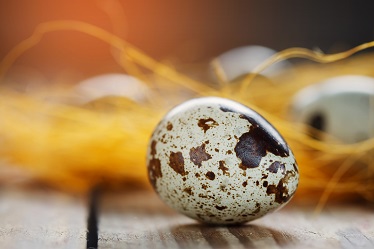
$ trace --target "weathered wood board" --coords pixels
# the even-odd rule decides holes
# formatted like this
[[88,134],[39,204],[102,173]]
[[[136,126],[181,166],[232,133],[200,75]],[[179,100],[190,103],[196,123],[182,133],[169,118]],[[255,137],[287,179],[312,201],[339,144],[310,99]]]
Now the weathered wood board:
[[[199,249],[220,248],[339,248],[347,249],[360,248],[374,248],[374,206],[356,205],[344,205],[326,208],[319,216],[314,216],[312,207],[305,205],[298,205],[292,202],[286,208],[243,226],[209,226],[198,223],[173,211],[165,206],[153,192],[128,192],[127,193],[105,194],[99,198],[99,213],[97,214],[99,222],[99,249],[128,248],[149,248],[153,249],[162,248],[195,248]],[[73,196],[61,193],[41,190],[31,190],[1,189],[0,194],[0,248],[86,248],[86,237],[88,209],[86,198]]]
[[86,228],[87,210],[85,198],[73,196],[61,193],[43,190],[30,190],[4,189],[0,189],[0,248],[9,249],[18,249],[22,248],[33,249],[61,249],[59,248],[73,249],[86,248]]
[[104,195],[101,199],[99,222],[99,248],[111,249],[128,248],[150,248],[154,249],[163,248],[199,248],[203,249],[214,248],[234,248],[238,249],[247,248],[341,248],[345,249],[356,248],[374,248],[374,208],[356,205],[328,207],[319,216],[314,216],[312,207],[296,205],[291,203],[286,208],[243,226],[206,226],[176,213],[165,206],[155,194],[147,192],[137,192],[139,193],[110,194]]

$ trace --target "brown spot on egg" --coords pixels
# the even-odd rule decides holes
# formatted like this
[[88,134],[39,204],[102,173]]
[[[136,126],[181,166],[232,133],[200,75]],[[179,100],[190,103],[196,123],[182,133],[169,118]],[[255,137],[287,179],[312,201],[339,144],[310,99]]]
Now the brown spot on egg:
[[243,187],[246,187],[248,184],[247,180],[246,182],[245,180],[242,184]]
[[206,133],[206,131],[212,127],[217,126],[218,126],[218,124],[214,119],[210,118],[206,119],[200,119],[198,122],[198,126],[204,130],[204,133]]
[[234,149],[238,158],[242,161],[240,165],[240,169],[254,168],[258,167],[262,158],[266,155],[266,151],[263,149],[262,142],[257,143],[257,142],[253,137],[250,132],[247,132],[242,135],[239,140]]
[[246,120],[252,125],[250,131],[252,132],[253,136],[256,140],[262,140],[265,142],[265,146],[266,151],[278,156],[285,157],[289,157],[289,148],[284,140],[271,124],[266,121],[263,117],[258,114],[254,112],[252,116],[247,115],[242,113],[239,117]]
[[212,158],[211,155],[206,152],[205,147],[207,145],[203,144],[202,145],[195,148],[191,148],[189,154],[191,162],[192,162],[199,167],[201,167],[203,161],[206,161]]
[[148,175],[151,183],[155,188],[157,178],[163,177],[162,176],[161,167],[161,163],[159,159],[155,158],[156,152],[157,154],[156,147],[157,143],[154,139],[151,143],[151,149],[150,153],[152,157],[153,158],[149,161],[148,168]]
[[260,212],[261,209],[260,206],[255,206],[257,207],[252,213],[252,214],[256,214]]
[[156,148],[157,142],[154,140],[152,140],[151,145],[151,149],[150,153],[153,158],[156,154],[157,153]]
[[281,164],[280,162],[276,161],[272,163],[266,170],[267,170],[272,173],[277,173],[279,169],[280,170],[281,170],[284,175],[285,171],[285,164]]
[[245,171],[247,168],[248,167],[245,167],[241,162],[239,165],[239,168]]
[[160,160],[156,158],[152,158],[149,162],[148,168],[149,166],[148,174],[150,181],[152,185],[152,186],[156,187],[156,182],[157,178],[158,178],[162,177],[161,166]]
[[162,143],[166,144],[167,142],[168,141],[164,138],[166,138],[166,134],[163,134],[160,140]]
[[202,184],[202,187],[205,191],[207,189],[207,185],[206,184]]
[[222,210],[226,209],[228,207],[226,206],[220,206],[216,205],[215,208],[221,211]]
[[238,158],[242,160],[242,165],[247,168],[254,168],[258,167],[262,158],[269,152],[275,155],[280,156],[288,156],[288,151],[283,150],[282,146],[275,141],[268,133],[258,126],[252,124],[249,132],[245,133],[240,137],[238,142],[235,147],[235,151]]
[[184,166],[184,160],[183,156],[181,152],[171,152],[169,158],[169,166],[177,173],[183,176],[186,175],[186,174]]
[[195,177],[198,178],[200,177],[200,174],[199,173],[195,173]]
[[294,171],[287,171],[285,174],[284,179],[283,177],[283,182],[286,183],[288,183],[291,178],[296,176],[296,172]]
[[173,127],[172,123],[168,122],[166,127],[168,131],[170,131],[174,128]]
[[215,178],[215,174],[212,172],[210,171],[206,173],[206,177],[210,180],[214,180]]
[[268,181],[264,181],[263,183],[263,187],[267,187],[268,185]]
[[221,170],[224,175],[228,175],[229,176],[228,168],[225,166],[225,161],[221,161],[223,160],[219,161],[219,170]]
[[185,188],[183,191],[190,195],[193,195],[192,189],[190,186],[189,188]]
[[297,165],[296,164],[295,162],[293,165],[293,167],[295,171],[295,172],[299,172],[298,169]]
[[277,156],[285,157],[289,156],[289,150],[284,140],[274,128],[261,116],[257,113],[249,109],[244,113],[239,112],[226,107],[221,106],[220,109],[225,112],[239,113],[241,115],[239,117],[248,121],[251,125],[249,131],[241,135],[238,142],[235,147],[235,151],[238,158],[242,160],[242,165],[247,168],[254,168],[258,167],[262,158],[269,152]]
[[277,186],[273,185],[268,185],[266,194],[267,193],[269,195],[274,194],[275,196],[275,197],[274,201],[280,204],[282,204],[286,202],[290,199],[291,196],[288,194],[288,190],[286,186],[284,186],[284,183],[282,178],[278,183],[278,185]]
[[220,190],[224,192],[226,192],[226,185],[221,184],[220,186]]

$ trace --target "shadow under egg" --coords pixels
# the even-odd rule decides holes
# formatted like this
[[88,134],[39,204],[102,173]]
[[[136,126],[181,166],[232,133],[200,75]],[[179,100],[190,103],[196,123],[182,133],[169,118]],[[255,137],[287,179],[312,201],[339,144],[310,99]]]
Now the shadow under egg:
[[209,246],[213,248],[225,248],[229,246],[232,248],[238,247],[250,248],[254,248],[258,245],[272,244],[282,247],[296,243],[296,239],[293,235],[263,226],[255,224],[231,225],[211,225],[196,223],[198,224],[190,224],[175,226],[170,229],[174,238],[181,247],[182,248],[201,248],[205,246]]

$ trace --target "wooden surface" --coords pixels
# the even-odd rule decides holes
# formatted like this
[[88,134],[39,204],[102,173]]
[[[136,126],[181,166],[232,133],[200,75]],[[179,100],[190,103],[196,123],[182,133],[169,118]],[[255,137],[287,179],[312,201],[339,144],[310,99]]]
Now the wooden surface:
[[[292,202],[286,208],[243,226],[209,226],[198,223],[173,211],[164,205],[153,192],[139,192],[98,195],[97,210],[90,205],[86,198],[70,196],[66,194],[40,190],[4,190],[0,191],[0,248],[87,248],[86,238],[88,217],[98,217],[98,248],[149,248],[153,249],[162,248],[195,248],[199,249],[224,248],[338,248],[346,249],[355,248],[374,248],[374,206],[362,205],[343,205],[327,208],[318,216],[314,216],[312,207],[297,205]],[[90,230],[97,226],[91,224]]]
[[289,205],[284,209],[243,226],[206,226],[176,213],[168,208],[152,193],[138,193],[130,195],[106,195],[101,200],[99,222],[99,248],[182,248],[291,248],[374,248],[374,218],[373,207],[343,205],[339,207],[330,207],[326,209],[318,216],[313,215],[313,209],[309,207],[302,207],[298,205]]
[[41,190],[35,191],[15,190],[17,189],[7,190],[2,189],[0,192],[0,248],[5,249],[18,249],[23,248],[40,249],[81,248],[85,248],[86,244],[86,220],[87,216],[86,201],[82,198],[73,197],[65,194]]

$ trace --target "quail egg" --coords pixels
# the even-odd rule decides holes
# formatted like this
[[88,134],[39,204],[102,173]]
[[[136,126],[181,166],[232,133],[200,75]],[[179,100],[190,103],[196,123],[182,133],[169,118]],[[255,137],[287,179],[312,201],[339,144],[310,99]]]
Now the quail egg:
[[124,97],[133,101],[137,102],[141,102],[146,100],[149,90],[145,84],[138,79],[134,77],[124,74],[115,73],[111,74],[105,74],[92,77],[84,80],[77,84],[73,90],[78,97],[78,101],[82,104],[88,103],[92,101],[109,97]]
[[295,192],[298,185],[299,176],[298,167],[292,152],[286,142],[273,126],[257,113],[248,107],[227,99],[215,97],[193,99],[183,103],[171,110],[156,127],[150,140],[147,158],[149,178],[156,192],[165,203],[176,210],[192,218],[206,223],[219,224],[238,224],[253,220],[281,207],[289,201]]
[[346,75],[331,78],[324,81],[307,87],[303,89],[295,95],[292,102],[291,113],[293,119],[298,122],[307,124],[347,144],[363,141],[374,136],[374,78],[360,75]]
[[[219,64],[222,70],[221,72],[227,81],[232,81],[242,76],[252,72],[255,68],[275,54],[277,54],[275,50],[262,46],[254,45],[249,46],[245,46],[232,49],[222,54],[213,60],[212,64],[217,63]],[[276,75],[285,70],[291,68],[291,63],[288,61],[281,61],[271,66],[262,72],[261,74],[267,77],[271,77]]]

